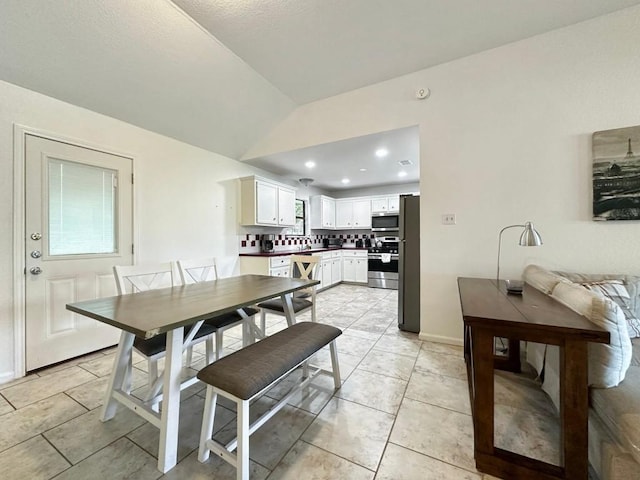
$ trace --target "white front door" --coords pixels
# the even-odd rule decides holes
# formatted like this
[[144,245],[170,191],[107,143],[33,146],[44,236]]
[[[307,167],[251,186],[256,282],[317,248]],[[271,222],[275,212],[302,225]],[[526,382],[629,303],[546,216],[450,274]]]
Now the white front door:
[[25,307],[26,371],[32,370],[118,343],[119,330],[104,324],[66,310],[67,303],[108,296],[117,295],[112,269],[113,265],[131,265],[133,260],[132,203],[132,159],[27,134],[25,144],[25,201],[26,303]]

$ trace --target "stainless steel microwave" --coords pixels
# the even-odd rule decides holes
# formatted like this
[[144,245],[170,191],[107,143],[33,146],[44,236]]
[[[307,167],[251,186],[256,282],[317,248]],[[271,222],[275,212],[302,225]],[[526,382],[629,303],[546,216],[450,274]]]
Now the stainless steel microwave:
[[371,230],[375,232],[398,231],[399,229],[399,213],[385,213],[381,214],[373,215],[371,219]]

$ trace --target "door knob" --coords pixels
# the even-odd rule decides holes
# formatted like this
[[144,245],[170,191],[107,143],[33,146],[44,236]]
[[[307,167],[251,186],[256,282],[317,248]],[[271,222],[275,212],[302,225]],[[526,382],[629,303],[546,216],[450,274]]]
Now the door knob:
[[39,267],[35,266],[30,268],[30,273],[34,275],[38,275],[42,273],[42,269]]
[[30,234],[30,238],[33,240],[40,240],[42,238],[42,234],[38,232],[37,232]]
[[41,252],[37,250],[35,250],[31,252],[30,255],[32,258],[36,259],[41,257]]

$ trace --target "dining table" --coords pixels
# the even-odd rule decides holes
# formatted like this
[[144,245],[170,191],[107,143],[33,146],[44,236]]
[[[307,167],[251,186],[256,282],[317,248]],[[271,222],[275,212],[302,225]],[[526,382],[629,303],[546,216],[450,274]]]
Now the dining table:
[[[236,311],[247,320],[242,308],[276,297],[281,297],[288,325],[294,324],[296,320],[292,302],[293,293],[319,284],[319,280],[310,280],[260,275],[242,275],[216,280],[66,304],[66,309],[121,329],[121,334],[101,413],[101,421],[106,422],[115,416],[118,404],[124,405],[158,428],[160,432],[158,462],[158,469],[165,474],[177,464],[178,433],[181,389],[198,381],[195,377],[182,381],[182,355],[184,348],[205,319]],[[166,350],[164,372],[159,378],[157,391],[142,400],[131,393],[133,343],[136,336],[146,339],[166,333]],[[255,325],[243,328],[258,329]],[[182,327],[195,326],[189,330]]]

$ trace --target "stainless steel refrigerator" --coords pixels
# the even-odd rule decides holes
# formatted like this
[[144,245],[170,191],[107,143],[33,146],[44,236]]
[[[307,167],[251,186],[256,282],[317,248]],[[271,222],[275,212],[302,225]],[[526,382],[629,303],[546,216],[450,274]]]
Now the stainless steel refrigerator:
[[399,255],[398,272],[399,276],[398,293],[398,326],[401,330],[418,333],[420,329],[420,233],[419,196],[401,195],[400,200],[399,231]]

